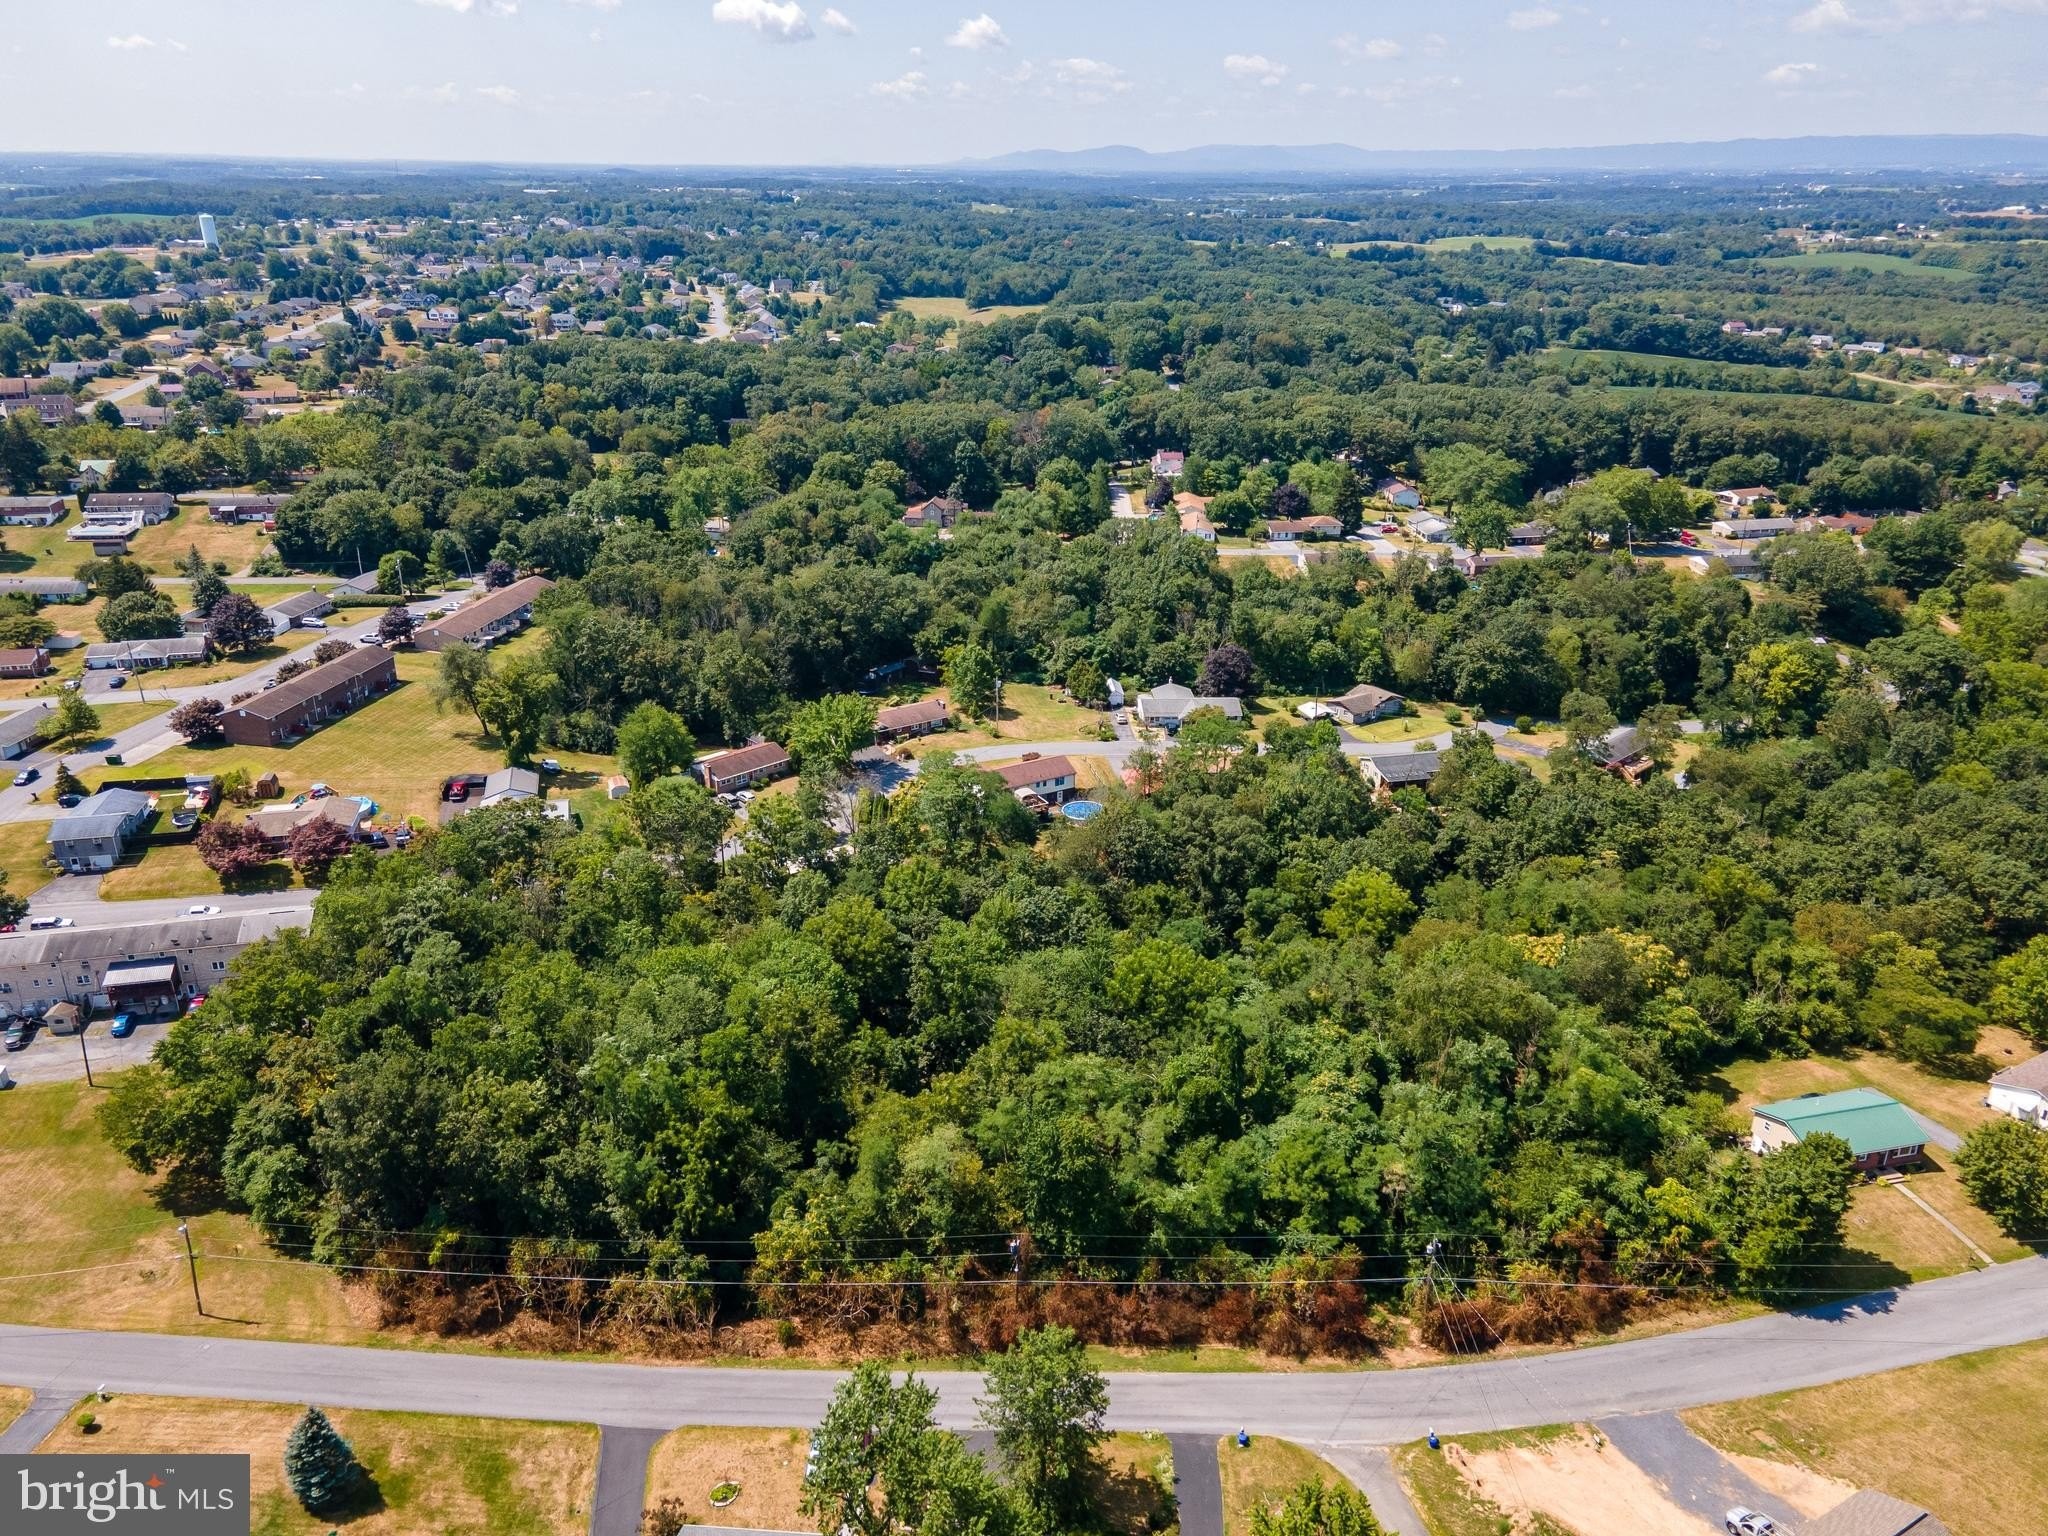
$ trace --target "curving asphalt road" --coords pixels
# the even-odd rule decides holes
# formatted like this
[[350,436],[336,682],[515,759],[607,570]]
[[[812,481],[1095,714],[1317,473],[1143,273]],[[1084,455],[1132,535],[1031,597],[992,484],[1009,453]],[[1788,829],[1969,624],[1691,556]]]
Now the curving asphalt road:
[[[1116,1373],[1110,1379],[1112,1425],[1209,1436],[1249,1431],[1341,1446],[1405,1443],[1430,1431],[1471,1432],[1662,1411],[1813,1385],[2048,1336],[2048,1259],[2038,1257],[1803,1312],[1771,1315],[1694,1331],[1530,1357],[1418,1369],[1320,1373],[1208,1374]],[[159,1393],[492,1417],[538,1418],[652,1430],[691,1424],[778,1426],[817,1423],[838,1378],[831,1372],[615,1364],[244,1340],[0,1326],[0,1379],[50,1397],[79,1396],[103,1383],[116,1392]],[[972,1426],[982,1382],[975,1372],[932,1373],[942,1424]]]

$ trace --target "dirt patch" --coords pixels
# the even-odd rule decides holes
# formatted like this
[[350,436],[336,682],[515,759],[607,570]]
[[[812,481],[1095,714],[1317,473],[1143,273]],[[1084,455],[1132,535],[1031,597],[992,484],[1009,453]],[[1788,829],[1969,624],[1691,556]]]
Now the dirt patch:
[[1857,1491],[1856,1485],[1780,1462],[1738,1453],[1723,1453],[1758,1485],[1783,1500],[1803,1516],[1817,1519]]
[[1499,1508],[1522,1529],[1542,1515],[1563,1524],[1579,1536],[1701,1536],[1715,1527],[1672,1502],[1646,1474],[1590,1431],[1580,1431],[1535,1445],[1473,1451],[1451,1443],[1443,1453],[1481,1497]]
[[[803,1471],[808,1448],[808,1434],[802,1430],[689,1427],[672,1432],[658,1443],[650,1458],[646,1500],[650,1505],[668,1497],[681,1498],[693,1522],[738,1528],[801,1531],[813,1525],[799,1510]],[[710,1491],[724,1483],[738,1484],[739,1494],[728,1506],[713,1507]]]

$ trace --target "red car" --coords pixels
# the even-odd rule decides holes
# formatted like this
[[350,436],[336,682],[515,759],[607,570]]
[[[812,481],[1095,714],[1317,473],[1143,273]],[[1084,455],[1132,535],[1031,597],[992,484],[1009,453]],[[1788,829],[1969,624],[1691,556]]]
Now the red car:
[[468,793],[468,785],[464,782],[458,782],[451,786],[448,795],[449,800],[453,802],[461,802],[466,800]]

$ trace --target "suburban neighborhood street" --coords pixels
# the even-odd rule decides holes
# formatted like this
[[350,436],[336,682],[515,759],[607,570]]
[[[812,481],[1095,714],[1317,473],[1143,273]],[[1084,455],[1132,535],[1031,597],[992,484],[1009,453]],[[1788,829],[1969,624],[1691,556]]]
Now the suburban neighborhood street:
[[[2048,1259],[2037,1257],[1797,1313],[1773,1314],[1715,1327],[1531,1357],[1406,1370],[1247,1374],[1113,1373],[1109,1419],[1114,1427],[1212,1435],[1249,1432],[1338,1445],[1403,1444],[1431,1431],[1467,1433],[1661,1411],[1803,1387],[2048,1336]],[[102,1385],[114,1393],[154,1393],[494,1417],[536,1418],[658,1430],[690,1424],[778,1426],[817,1423],[839,1378],[829,1371],[650,1366],[212,1338],[0,1326],[0,1380],[71,1400]],[[971,1427],[984,1382],[977,1372],[934,1371],[942,1425]],[[210,1265],[229,1261],[201,1254],[201,1285]]]

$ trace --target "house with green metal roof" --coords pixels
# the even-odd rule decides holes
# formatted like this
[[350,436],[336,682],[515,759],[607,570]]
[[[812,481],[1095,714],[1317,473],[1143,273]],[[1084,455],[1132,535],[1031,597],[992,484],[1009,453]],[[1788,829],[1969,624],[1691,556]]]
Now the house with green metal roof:
[[1874,1090],[1859,1088],[1824,1094],[1813,1094],[1752,1108],[1750,1150],[1763,1155],[1825,1132],[1846,1141],[1861,1172],[1919,1163],[1924,1153],[1925,1132],[1899,1102]]

